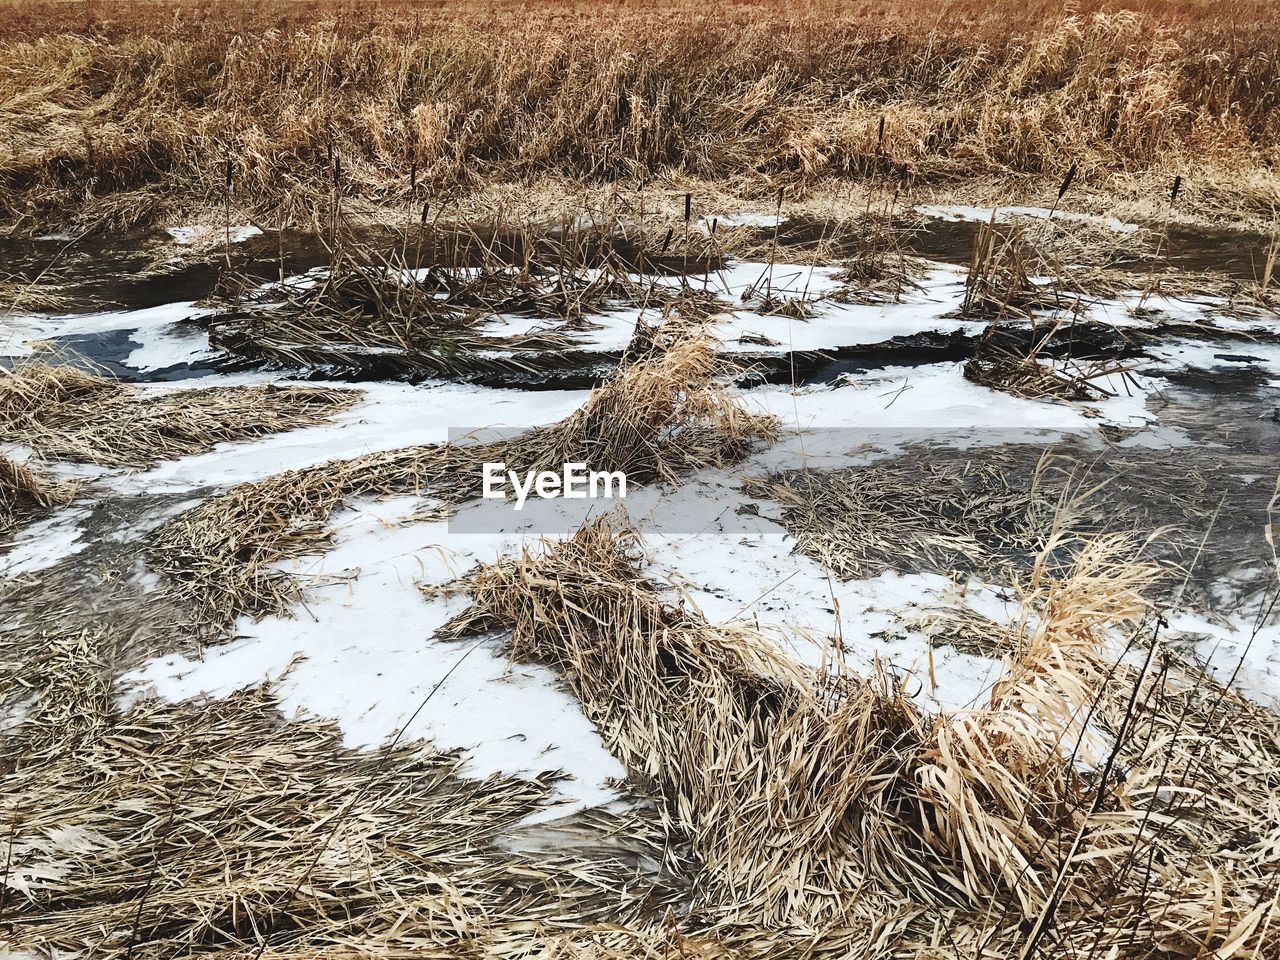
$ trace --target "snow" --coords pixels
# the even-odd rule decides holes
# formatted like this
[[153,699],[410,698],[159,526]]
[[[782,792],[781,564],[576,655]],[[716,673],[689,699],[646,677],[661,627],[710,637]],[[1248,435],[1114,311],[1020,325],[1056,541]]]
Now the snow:
[[1211,342],[1180,340],[1174,340],[1148,349],[1154,356],[1178,368],[1207,370],[1251,368],[1262,371],[1273,377],[1280,378],[1280,344],[1272,343],[1228,341]]
[[[988,323],[960,317],[966,271],[957,265],[925,261],[925,273],[915,288],[904,292],[900,302],[870,303],[843,302],[839,267],[746,261],[735,262],[706,276],[656,278],[655,282],[675,290],[687,283],[693,290],[715,294],[726,304],[709,322],[708,331],[720,341],[723,353],[757,356],[858,347],[926,333],[978,335]],[[1152,322],[1136,308],[1140,305],[1174,321],[1201,324],[1216,316],[1226,302],[1214,297],[1170,298],[1128,291],[1114,299],[1100,298],[1078,306],[1079,318],[1121,329],[1148,327]],[[615,306],[589,318],[592,327],[575,333],[575,349],[615,354],[628,347],[637,322],[661,323],[661,310],[628,306]],[[493,336],[520,335],[557,327],[557,322],[543,317],[499,313],[484,325],[484,331]],[[803,301],[807,315],[804,320],[779,313],[763,313],[750,307],[768,291],[775,299]],[[156,346],[156,353],[167,360],[166,347],[177,357],[202,358],[203,345],[194,338],[171,346]],[[322,267],[284,281],[299,288],[315,283],[324,272]],[[362,353],[397,352],[387,347],[350,348]],[[1017,213],[1036,212],[1036,208],[1002,208]],[[509,355],[509,351],[491,350],[489,355]],[[586,271],[588,279],[600,271]],[[144,353],[140,358],[157,364]]]
[[1195,611],[1179,611],[1166,616],[1169,626],[1164,635],[1166,640],[1181,639],[1190,643],[1197,656],[1207,665],[1210,674],[1221,682],[1229,682],[1255,701],[1280,706],[1280,610],[1268,610],[1265,597],[1252,608],[1214,617]]
[[[1003,607],[998,590],[975,581],[960,585],[933,573],[903,574],[889,571],[867,580],[841,582],[808,556],[791,552],[794,544],[781,526],[763,520],[764,533],[728,536],[714,532],[648,540],[654,575],[681,584],[688,597],[711,622],[753,621],[785,627],[786,648],[801,661],[818,668],[832,659],[834,646],[842,647],[841,659],[855,673],[869,677],[879,668],[891,669],[900,676],[916,678],[921,704],[932,709],[959,710],[976,704],[1003,672],[1003,663],[943,647],[933,650],[926,635],[907,626],[910,617],[928,608],[983,601]],[[1006,619],[1016,616],[1016,607],[1009,607]]]
[[410,738],[429,738],[437,747],[468,750],[468,771],[478,777],[500,772],[532,774],[561,769],[574,777],[557,786],[563,804],[553,810],[555,816],[616,798],[608,781],[625,777],[623,767],[607,752],[579,704],[549,669],[510,663],[497,640],[456,644],[433,639],[434,632],[466,603],[461,597],[425,601],[416,583],[443,584],[481,560],[489,560],[519,544],[519,537],[450,538],[445,522],[397,525],[421,505],[414,497],[345,509],[335,520],[339,544],[321,560],[300,561],[286,567],[317,581],[297,615],[237,623],[237,642],[207,651],[201,660],[178,656],[155,660],[124,680],[176,700],[206,692],[220,696],[270,677],[283,708],[328,716],[338,722],[349,745],[374,747],[402,731]]
[[[434,631],[462,607],[458,597],[422,597],[416,583],[441,584],[472,566],[518,550],[540,534],[563,535],[610,505],[596,501],[532,500],[520,514],[493,500],[465,505],[450,522],[400,522],[415,509],[415,500],[356,505],[337,516],[337,546],[324,556],[286,565],[309,586],[307,600],[288,616],[237,623],[235,643],[206,652],[202,660],[176,656],[152,662],[131,678],[170,698],[221,693],[274,677],[287,707],[334,718],[352,744],[371,745],[394,737],[450,668],[454,669],[405,732],[468,751],[473,774],[563,770],[573,777],[559,788],[565,803],[575,807],[605,802],[620,771],[562,683],[547,670],[508,663],[498,638],[469,648],[433,639]],[[650,487],[629,495],[624,506],[644,539],[653,576],[677,584],[682,596],[715,622],[746,619],[779,626],[778,641],[804,662],[819,666],[837,641],[850,668],[865,675],[885,668],[904,678],[929,709],[960,710],[979,701],[1004,669],[1000,661],[936,646],[909,621],[926,608],[961,604],[1003,621],[1018,613],[997,586],[921,573],[887,573],[862,581],[839,583],[814,560],[799,554],[768,503],[752,502],[740,489],[741,477],[789,466],[864,462],[920,440],[961,446],[1027,436],[1093,433],[1101,420],[1070,404],[1046,404],[988,390],[967,381],[957,363],[876,371],[834,386],[759,388],[742,395],[748,406],[778,414],[787,428],[783,441],[751,458],[740,470],[706,471],[676,489]],[[559,420],[585,401],[586,391],[520,393],[453,384],[366,384],[366,402],[330,423],[241,444],[105,481],[121,492],[190,490],[251,480],[333,458],[445,439],[474,424],[519,427]],[[1112,403],[1113,419],[1146,423],[1139,400]],[[753,504],[761,516],[738,513]]]
[[[1008,621],[1021,611],[995,587],[967,579],[959,583],[933,573],[903,574],[888,572],[867,580],[841,583],[812,558],[793,552],[794,540],[776,518],[776,504],[753,500],[741,491],[741,477],[760,475],[777,466],[796,466],[796,460],[778,456],[776,447],[752,457],[740,470],[706,470],[675,487],[647,487],[631,492],[620,506],[642,537],[649,572],[657,581],[675,584],[674,601],[682,599],[700,609],[710,622],[750,621],[781,628],[775,638],[788,652],[815,668],[830,660],[834,643],[842,646],[845,663],[864,677],[885,666],[920,680],[922,704],[934,709],[963,709],[977,701],[1004,669],[1000,662],[944,648],[932,649],[927,636],[906,626],[912,615],[937,606],[966,605],[992,619]],[[598,501],[530,500],[520,513],[491,501],[464,505],[448,525],[449,543],[465,543],[468,536],[490,545],[494,536],[510,536],[513,550],[521,533],[559,536],[577,529],[586,519],[611,509]],[[853,462],[845,452],[842,463]]]
[[[726,351],[758,353],[819,350],[873,344],[925,332],[949,333],[959,331],[977,335],[986,324],[947,315],[959,309],[964,295],[963,273],[956,268],[939,265],[922,278],[920,292],[911,294],[902,303],[876,304],[841,303],[830,299],[819,300],[808,309],[812,315],[805,320],[777,314],[769,315],[741,308],[721,319],[712,332],[724,343]],[[772,290],[774,297],[828,297],[839,288],[835,269],[776,265],[772,274]],[[721,281],[729,297],[736,303],[748,289],[760,295],[768,276],[768,264],[743,264],[727,272]],[[762,335],[779,344],[772,348],[741,340],[745,334]]]
[[[686,278],[691,288],[720,296],[728,306],[709,326],[709,332],[722,342],[724,351],[759,354],[828,349],[879,343],[892,338],[928,332],[981,332],[986,323],[947,316],[960,308],[964,291],[963,270],[946,264],[933,264],[920,283],[920,290],[905,297],[903,303],[875,304],[843,303],[830,298],[843,288],[835,267],[740,261],[710,275]],[[588,318],[594,328],[577,333],[578,349],[618,354],[628,346],[638,320],[659,324],[663,317],[659,310],[619,306]],[[761,297],[767,288],[776,299],[804,299],[812,316],[805,320],[759,313],[744,305],[743,298]],[[491,335],[519,335],[552,328],[557,324],[542,317],[499,314],[483,328]],[[761,334],[777,343],[773,346],[740,341],[746,334]],[[285,281],[293,286],[315,281],[315,271]],[[662,277],[657,282],[673,289],[682,286],[681,277]]]
[[801,387],[773,386],[752,390],[745,398],[747,404],[777,416],[788,426],[808,430],[840,428],[881,433],[892,431],[921,431],[915,439],[930,439],[948,444],[978,442],[985,436],[991,442],[1007,442],[1016,434],[1092,433],[1101,422],[1121,426],[1143,426],[1157,418],[1146,410],[1146,397],[1157,388],[1143,377],[1133,377],[1136,387],[1117,377],[1100,379],[1099,384],[1117,395],[1085,404],[1054,403],[1028,399],[973,383],[964,377],[961,363],[937,363],[904,368],[875,370],[847,378],[836,388],[819,385]]
[[[177,655],[155,660],[125,679],[129,685],[175,699],[206,693],[220,695],[271,678],[284,708],[334,718],[352,746],[382,744],[400,732],[469,751],[467,771],[475,776],[560,770],[571,776],[556,788],[563,803],[555,815],[615,798],[611,782],[625,776],[572,696],[552,671],[508,661],[499,638],[463,643],[438,641],[433,634],[467,602],[457,595],[422,596],[417,584],[444,585],[476,564],[512,554],[531,542],[524,519],[509,513],[506,528],[473,533],[466,523],[407,520],[423,504],[414,497],[354,505],[336,517],[337,545],[323,557],[290,562],[282,567],[304,578],[309,596],[290,616],[237,622],[234,643],[209,650],[199,659]],[[669,492],[652,488],[626,506],[646,537],[650,574],[683,586],[684,596],[714,621],[751,620],[784,625],[791,651],[805,662],[819,666],[833,636],[842,638],[847,664],[866,675],[881,666],[915,678],[924,704],[937,709],[961,709],[978,701],[1003,670],[1000,662],[944,648],[931,650],[927,637],[905,625],[908,615],[925,607],[958,602],[1016,614],[996,589],[976,582],[957,585],[937,574],[885,574],[868,580],[839,585],[810,558],[792,554],[790,538],[777,523],[758,517],[759,533],[736,536],[705,528],[700,534],[668,536],[651,532],[655,507],[699,511],[748,502],[744,495],[712,478]],[[557,515],[566,531],[581,520],[582,501],[530,501],[531,511]]]
[[[541,532],[564,534],[609,505],[586,501],[531,501],[520,514],[491,501],[467,505],[449,522],[401,522],[421,503],[408,499],[352,506],[335,518],[338,545],[324,556],[285,565],[304,579],[309,596],[290,616],[236,623],[236,642],[206,652],[201,660],[175,656],[153,661],[130,678],[174,699],[204,693],[220,694],[273,677],[286,707],[334,718],[352,745],[375,745],[396,735],[450,668],[454,670],[405,731],[467,752],[472,773],[564,771],[573,777],[558,788],[570,807],[601,803],[613,796],[608,782],[623,775],[572,697],[548,670],[508,663],[498,639],[483,642],[458,663],[468,647],[434,640],[434,633],[465,602],[457,597],[422,597],[416,583],[441,584],[479,563],[515,552]],[[680,584],[686,597],[714,621],[750,618],[786,627],[776,635],[801,659],[817,666],[838,637],[848,665],[864,675],[882,667],[913,678],[923,703],[935,709],[961,709],[979,700],[1003,669],[998,661],[931,645],[927,637],[906,625],[910,614],[931,606],[965,602],[1013,614],[996,587],[928,574],[889,574],[841,585],[810,558],[795,554],[785,529],[766,517],[739,516],[736,508],[752,503],[741,491],[739,471],[707,471],[677,489],[650,487],[627,498],[626,509],[646,540],[653,576]],[[220,485],[336,457],[442,439],[458,422],[524,424],[558,420],[584,401],[586,392],[518,393],[442,384],[422,387],[370,383],[368,401],[333,424],[311,427],[114,479],[117,489],[196,489],[215,475]],[[953,364],[910,371],[925,387],[900,405],[900,425],[975,426],[991,422],[978,401],[982,389],[965,382]],[[826,416],[828,426],[884,425],[884,396],[847,385],[792,396],[782,387],[752,391],[747,402],[788,412],[794,403]],[[1059,429],[1091,429],[1092,422],[1066,406],[1055,408],[1004,395],[992,395],[1005,420],[1038,426],[1046,412]],[[796,463],[785,442],[748,462],[747,473]],[[971,392],[971,403],[956,403],[956,391]]]
[[168,328],[161,328],[150,331],[141,338],[141,346],[132,351],[124,361],[125,365],[141,373],[148,373],[192,364],[211,359],[218,354],[210,347],[207,329],[186,325],[175,325]]
[[[715,218],[718,227],[762,227],[771,228],[788,221],[785,216],[780,219],[777,213],[761,213],[746,211],[721,215]],[[710,232],[710,220],[704,218],[699,225],[704,231]]]
[[84,521],[91,511],[86,507],[72,506],[61,510],[46,518],[23,527],[13,535],[13,543],[0,553],[0,577],[13,577],[45,569],[88,548],[92,541],[83,538],[86,532]]

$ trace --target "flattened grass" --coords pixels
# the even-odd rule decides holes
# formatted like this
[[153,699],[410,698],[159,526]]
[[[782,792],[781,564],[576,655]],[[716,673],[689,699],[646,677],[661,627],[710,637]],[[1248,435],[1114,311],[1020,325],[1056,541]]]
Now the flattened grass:
[[7,439],[30,447],[39,457],[120,467],[142,467],[161,460],[207,451],[217,443],[247,439],[323,421],[360,400],[360,391],[277,386],[219,387],[169,391],[150,391],[67,366],[26,361],[11,370],[0,369],[0,425]]
[[674,482],[695,469],[737,462],[759,442],[773,438],[776,426],[771,418],[750,413],[734,402],[716,378],[727,369],[706,336],[659,330],[644,331],[627,363],[592,393],[583,406],[562,421],[504,440],[419,446],[324,464],[237,486],[198,505],[159,529],[152,540],[155,561],[195,603],[199,621],[222,630],[240,613],[281,612],[298,594],[297,584],[274,566],[280,561],[320,550],[328,537],[327,519],[348,498],[410,492],[452,505],[480,496],[484,462],[504,462],[513,470],[561,470],[566,462],[585,463],[588,470],[623,471],[631,484]]
[[749,496],[769,498],[782,506],[782,523],[795,538],[797,551],[808,554],[844,580],[873,578],[887,569],[949,573],[963,570],[999,582],[1007,582],[1010,571],[1034,556],[1053,531],[1059,498],[1033,484],[1029,488],[1009,479],[1001,465],[944,465],[912,460],[902,464],[876,465],[826,471],[795,470],[747,480],[743,489]]
[[[149,698],[118,708],[105,663],[110,637],[89,631],[0,642],[0,703],[27,708],[20,724],[0,730],[0,831],[5,840],[0,896],[9,944],[24,949],[91,951],[103,957],[342,955],[349,951],[435,958],[526,955],[543,940],[604,921],[635,922],[652,885],[628,860],[649,851],[644,825],[626,822],[631,846],[522,854],[503,841],[519,834],[521,818],[547,808],[556,776],[466,778],[462,756],[409,742],[368,751],[348,749],[335,725],[306,718],[285,721],[270,690],[259,687],[210,702],[166,703]],[[617,818],[600,832],[624,827]]]
[[446,629],[451,636],[509,630],[513,657],[551,665],[564,676],[632,775],[657,787],[674,852],[687,838],[701,868],[694,882],[694,915],[713,918],[721,935],[743,937],[745,955],[791,956],[828,948],[845,957],[1017,955],[1039,943],[1048,955],[1101,955],[1136,960],[1159,942],[1173,955],[1265,955],[1277,948],[1269,852],[1280,831],[1270,793],[1280,770],[1280,718],[1224,689],[1159,646],[1145,614],[1155,569],[1133,560],[1134,540],[1105,536],[1077,545],[1070,566],[1056,570],[1036,561],[1023,584],[1027,612],[1004,675],[972,710],[934,716],[922,713],[888,677],[860,678],[832,663],[824,672],[794,662],[769,632],[751,624],[712,625],[686,606],[671,603],[646,575],[635,535],[606,516],[566,540],[476,569],[459,584],[474,603]]

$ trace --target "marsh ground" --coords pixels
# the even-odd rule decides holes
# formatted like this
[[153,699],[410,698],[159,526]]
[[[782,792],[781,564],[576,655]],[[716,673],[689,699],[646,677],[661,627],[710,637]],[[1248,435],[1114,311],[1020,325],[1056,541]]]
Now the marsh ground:
[[[885,5],[693,9],[378,5],[210,8],[22,2],[4,8],[0,120],[5,126],[0,353],[0,731],[1,941],[17,953],[575,957],[1261,957],[1275,949],[1278,736],[1280,360],[1272,212],[1276,56],[1262,5],[1080,4],[1071,14]],[[583,501],[532,501],[524,511],[477,498],[480,462],[497,456],[525,468],[577,458],[636,478],[620,515]]]

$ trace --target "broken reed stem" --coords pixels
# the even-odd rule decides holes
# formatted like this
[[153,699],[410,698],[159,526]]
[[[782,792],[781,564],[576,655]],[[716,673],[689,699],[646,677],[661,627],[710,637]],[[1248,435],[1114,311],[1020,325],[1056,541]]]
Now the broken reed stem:
[[784,192],[784,188],[778,188],[775,216],[775,221],[772,239],[770,246],[768,265],[768,277],[766,283],[766,295],[765,300],[767,304],[772,304],[772,288],[774,265],[776,257],[781,220],[781,212]]
[[223,198],[224,228],[224,258],[226,270],[231,271],[231,195],[233,183],[233,162],[228,155],[225,162],[225,176]]

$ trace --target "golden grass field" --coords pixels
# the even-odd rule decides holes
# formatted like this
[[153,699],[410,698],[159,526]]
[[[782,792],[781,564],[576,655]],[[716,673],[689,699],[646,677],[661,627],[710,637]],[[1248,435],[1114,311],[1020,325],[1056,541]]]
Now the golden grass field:
[[1053,188],[1073,162],[1079,166],[1076,190],[1158,208],[1174,175],[1184,176],[1187,216],[1253,216],[1267,221],[1280,193],[1274,171],[1280,121],[1280,37],[1267,2],[1003,3],[947,2],[670,4],[332,3],[53,2],[20,0],[0,6],[0,219],[22,230],[69,219],[88,229],[129,226],[230,203],[267,222],[306,223],[338,172],[343,197],[382,208],[425,197],[454,202],[507,184],[524,197],[657,179],[707,184],[741,198],[766,197],[785,185],[796,198],[871,180],[897,188],[1012,199]]

